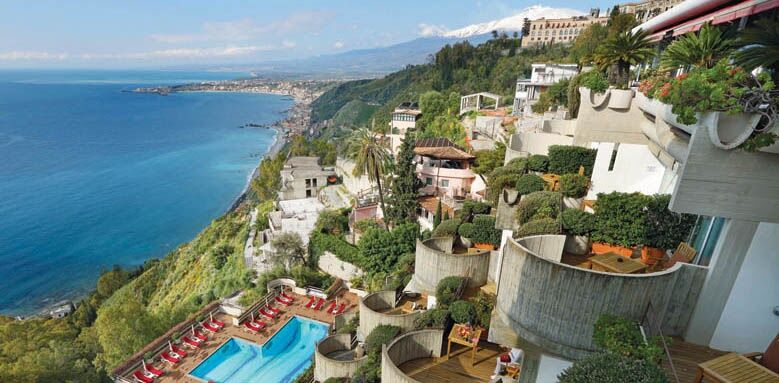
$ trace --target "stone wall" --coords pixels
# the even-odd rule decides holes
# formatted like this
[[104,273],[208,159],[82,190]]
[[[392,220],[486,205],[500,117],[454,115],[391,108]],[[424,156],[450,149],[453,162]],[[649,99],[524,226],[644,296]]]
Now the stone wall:
[[434,294],[439,281],[448,276],[460,276],[469,278],[469,287],[476,288],[487,284],[490,261],[490,251],[480,250],[476,253],[466,254],[451,254],[451,248],[452,238],[432,238],[425,241],[417,241],[415,256],[415,270],[413,278],[413,286],[422,293]]
[[388,345],[383,346],[382,353],[382,370],[381,377],[382,383],[414,383],[419,382],[405,375],[398,367],[402,364],[409,361],[422,358],[435,358],[440,357],[444,338],[443,330],[439,329],[426,329],[407,333],[397,338]]
[[351,263],[340,260],[335,255],[328,251],[324,251],[322,255],[319,258],[318,263],[318,267],[323,271],[330,275],[334,276],[348,282],[355,277],[363,274],[362,270]]
[[360,301],[358,338],[364,340],[370,333],[375,328],[380,325],[390,325],[400,327],[402,332],[410,331],[414,329],[414,323],[418,317],[422,316],[423,311],[417,311],[407,314],[391,315],[378,312],[395,308],[395,291],[390,290],[373,293],[368,295]]
[[352,377],[360,365],[366,360],[367,356],[361,358],[356,360],[335,360],[326,356],[337,351],[350,350],[352,334],[345,334],[337,334],[326,337],[315,347],[315,354],[314,377],[317,381],[322,382],[330,378],[348,378]]
[[[708,270],[704,267],[680,263],[665,271],[646,274],[613,274],[584,269],[549,260],[562,250],[561,236],[536,236],[509,240],[504,249],[495,315],[492,322],[505,324],[519,339],[528,341],[551,353],[572,359],[579,359],[596,351],[592,338],[593,324],[603,314],[612,314],[640,320],[650,300],[661,319],[665,335],[681,335],[687,326]],[[506,335],[497,340],[497,325],[495,331],[490,330],[490,340],[497,342],[505,341]]]

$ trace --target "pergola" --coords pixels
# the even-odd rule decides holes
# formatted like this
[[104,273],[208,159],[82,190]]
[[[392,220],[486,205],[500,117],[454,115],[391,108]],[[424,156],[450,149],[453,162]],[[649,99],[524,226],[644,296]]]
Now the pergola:
[[487,92],[478,93],[467,95],[461,97],[460,106],[460,115],[472,111],[477,111],[482,109],[484,105],[484,98],[495,101],[491,108],[497,110],[499,106],[500,97],[499,95]]

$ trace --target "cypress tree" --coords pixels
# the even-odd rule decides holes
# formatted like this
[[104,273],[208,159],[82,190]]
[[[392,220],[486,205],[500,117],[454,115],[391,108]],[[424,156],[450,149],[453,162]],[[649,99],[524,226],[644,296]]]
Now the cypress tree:
[[417,218],[417,211],[419,207],[418,199],[418,190],[421,185],[421,181],[417,178],[414,157],[415,137],[412,132],[407,132],[400,147],[395,170],[395,179],[393,180],[387,213],[385,218],[391,225],[395,226],[405,223],[415,223]]

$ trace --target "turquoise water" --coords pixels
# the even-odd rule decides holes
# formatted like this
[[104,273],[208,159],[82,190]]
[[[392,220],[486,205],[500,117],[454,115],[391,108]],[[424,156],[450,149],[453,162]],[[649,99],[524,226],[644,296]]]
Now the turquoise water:
[[236,338],[231,338],[190,373],[194,377],[207,381],[212,381],[218,383],[284,383],[291,382],[306,369],[311,365],[315,345],[328,334],[328,326],[322,323],[296,316],[288,322],[262,346]]
[[282,119],[293,102],[278,95],[222,93],[182,93],[165,96],[124,92],[139,86],[241,77],[241,73],[157,71],[21,71],[0,71],[0,265],[0,314],[28,314],[59,300],[76,298],[93,289],[99,273],[116,265],[130,267],[142,264],[147,259],[163,256],[191,238],[227,210],[246,185],[248,176],[274,141],[274,130],[239,127],[248,123],[269,123]]

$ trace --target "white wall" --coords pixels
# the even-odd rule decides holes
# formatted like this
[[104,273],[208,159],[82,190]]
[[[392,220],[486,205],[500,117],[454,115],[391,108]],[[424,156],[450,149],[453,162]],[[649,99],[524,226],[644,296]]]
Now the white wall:
[[718,349],[739,352],[763,352],[779,330],[779,317],[773,313],[774,306],[779,306],[779,258],[777,251],[779,247],[779,224],[767,223],[760,223],[742,265],[709,346]]
[[571,361],[566,360],[546,355],[541,355],[538,372],[536,379],[536,383],[557,383],[558,381],[557,376],[564,370],[572,365]]
[[360,191],[372,187],[372,185],[368,179],[368,177],[364,175],[360,177],[354,177],[352,174],[354,167],[354,163],[346,159],[339,157],[336,164],[336,174],[343,178],[343,184],[350,194],[354,195]]
[[638,192],[649,195],[663,192],[670,193],[669,190],[662,190],[663,181],[666,168],[652,154],[646,145],[620,143],[617,151],[617,155],[613,170],[608,169],[615,144],[610,142],[596,142],[591,145],[598,150],[591,180],[592,184],[586,199],[596,199],[598,193],[623,192],[627,193]]

